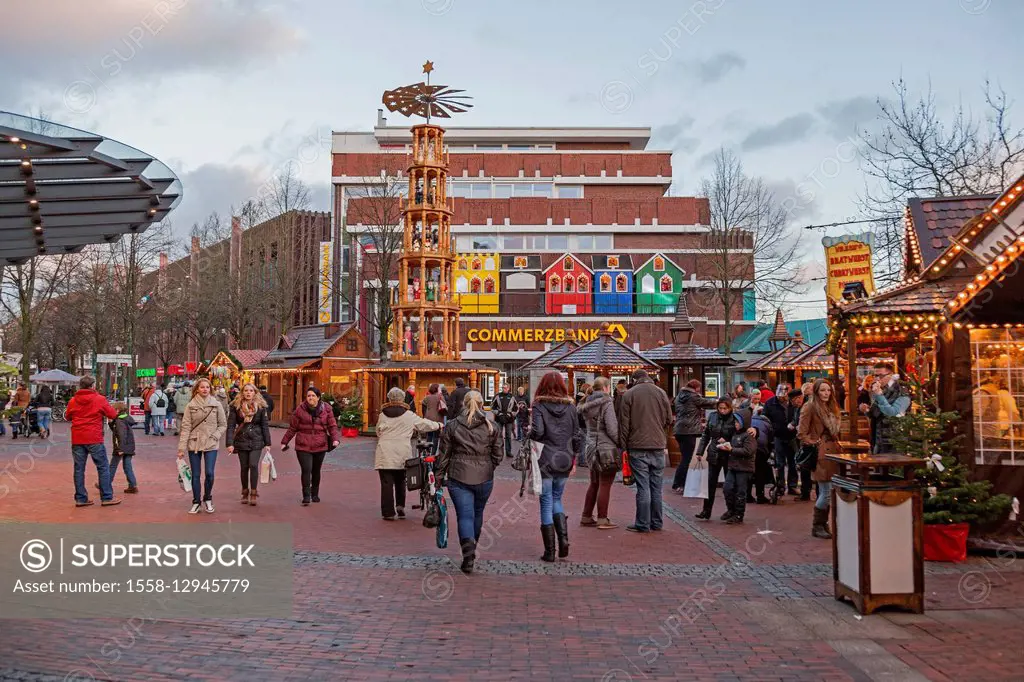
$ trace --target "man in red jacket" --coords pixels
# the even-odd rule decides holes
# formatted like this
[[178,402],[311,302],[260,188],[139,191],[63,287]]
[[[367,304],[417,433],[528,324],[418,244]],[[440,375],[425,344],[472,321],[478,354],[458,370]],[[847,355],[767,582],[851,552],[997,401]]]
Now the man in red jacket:
[[106,507],[121,504],[120,498],[114,498],[109,472],[109,465],[104,444],[104,418],[116,419],[117,413],[104,397],[100,395],[94,390],[95,378],[91,376],[83,376],[79,382],[80,388],[68,403],[65,413],[66,419],[71,422],[71,439],[74,468],[75,501],[78,508],[92,505],[85,484],[85,471],[87,459],[91,458],[97,469],[101,494],[101,504]]

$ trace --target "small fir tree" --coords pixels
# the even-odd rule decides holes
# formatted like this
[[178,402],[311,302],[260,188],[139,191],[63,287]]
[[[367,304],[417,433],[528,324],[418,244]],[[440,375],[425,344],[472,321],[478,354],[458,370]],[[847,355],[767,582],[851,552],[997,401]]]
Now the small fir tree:
[[964,435],[954,434],[952,426],[962,418],[958,411],[940,411],[934,389],[936,382],[934,375],[923,378],[910,372],[909,383],[912,394],[912,407],[905,416],[894,420],[891,437],[896,450],[931,462],[917,471],[917,480],[924,484],[923,519],[926,524],[969,523],[979,525],[998,520],[1006,516],[1011,504],[1010,497],[1002,494],[993,496],[991,492],[992,484],[988,481],[970,481],[968,468],[959,462],[955,453]]

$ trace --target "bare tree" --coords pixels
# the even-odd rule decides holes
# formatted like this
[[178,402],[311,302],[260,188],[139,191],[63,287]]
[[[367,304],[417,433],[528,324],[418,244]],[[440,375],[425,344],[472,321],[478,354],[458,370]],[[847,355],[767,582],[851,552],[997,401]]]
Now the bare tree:
[[961,104],[946,115],[941,112],[931,87],[919,98],[911,94],[904,80],[893,82],[894,101],[878,100],[881,130],[874,134],[865,134],[862,152],[862,168],[868,178],[860,202],[868,216],[880,218],[876,228],[877,262],[876,277],[882,284],[900,279],[903,268],[903,221],[892,217],[901,215],[908,198],[986,194],[1001,191],[1019,175],[1024,167],[1024,130],[1013,126],[1008,118],[1012,104],[1002,88],[994,87],[986,80],[984,87],[985,113],[979,118]]
[[151,351],[164,371],[166,377],[167,368],[186,350],[186,335],[182,333],[182,327],[188,323],[187,311],[180,307],[164,307],[154,304],[152,314],[147,317],[146,322],[141,328],[139,341],[140,347]]
[[71,278],[82,257],[73,253],[58,256],[33,258],[23,264],[6,266],[0,274],[0,306],[14,322],[18,332],[18,339],[23,358],[21,371],[23,380],[27,382],[31,373],[30,368],[31,362],[37,353],[37,337],[53,298],[67,292]]
[[308,185],[299,178],[295,162],[289,162],[282,166],[261,190],[260,196],[257,200],[258,204],[263,210],[265,218],[271,218],[293,210],[308,210],[311,204],[311,194]]
[[780,303],[792,291],[798,272],[797,252],[799,232],[788,228],[786,212],[762,180],[745,174],[740,159],[722,147],[714,158],[714,171],[702,183],[701,193],[710,203],[710,231],[703,236],[698,259],[698,271],[706,273],[704,286],[699,292],[698,303],[713,312],[720,310],[724,320],[724,350],[727,355],[731,344],[731,332],[737,309],[742,309],[744,292],[753,291],[757,300],[763,303]]
[[[354,314],[363,314],[369,327],[373,330],[380,356],[386,357],[388,333],[393,320],[391,305],[391,279],[396,276],[404,235],[402,204],[408,180],[397,176],[382,176],[381,181],[353,191],[348,198],[347,225],[350,230],[355,230],[350,242],[353,262],[356,268],[355,276],[348,278],[351,282],[349,291],[343,293]],[[359,303],[360,297],[366,297],[366,305],[361,310]]]

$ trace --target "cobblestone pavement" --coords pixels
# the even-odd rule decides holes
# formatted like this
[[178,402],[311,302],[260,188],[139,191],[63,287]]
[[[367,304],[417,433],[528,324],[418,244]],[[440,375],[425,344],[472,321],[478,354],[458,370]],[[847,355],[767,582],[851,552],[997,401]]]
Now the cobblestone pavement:
[[119,618],[64,621],[0,620],[0,679],[27,680],[571,680],[1022,680],[1024,667],[1024,560],[974,557],[962,565],[927,565],[925,615],[886,612],[863,618],[831,596],[831,545],[809,537],[810,504],[787,499],[777,506],[750,506],[742,527],[694,520],[697,503],[666,492],[665,531],[643,535],[624,532],[632,513],[632,491],[618,484],[613,488],[611,515],[622,527],[607,531],[577,527],[587,471],[578,472],[565,493],[572,545],[570,560],[542,564],[536,500],[518,497],[518,474],[503,466],[492,495],[475,576],[463,576],[457,569],[457,542],[439,551],[415,511],[405,522],[387,523],[379,518],[378,482],[372,467],[373,440],[353,439],[327,457],[320,505],[299,506],[298,465],[291,453],[278,454],[279,480],[261,488],[260,507],[237,505],[238,462],[223,452],[217,466],[216,515],[187,516],[189,499],[174,483],[174,439],[139,436],[135,467],[142,492],[116,507],[74,508],[66,427],[57,425],[51,444],[0,439],[0,521],[147,523],[152,522],[210,523],[287,522],[294,535],[293,613],[290,619],[149,620],[132,633]]

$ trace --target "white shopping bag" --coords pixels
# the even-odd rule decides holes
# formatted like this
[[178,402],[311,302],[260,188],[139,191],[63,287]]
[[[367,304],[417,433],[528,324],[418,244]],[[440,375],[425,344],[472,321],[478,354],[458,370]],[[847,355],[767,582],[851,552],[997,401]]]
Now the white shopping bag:
[[261,461],[260,474],[260,481],[263,485],[277,479],[276,465],[272,456],[268,450]]
[[533,495],[540,496],[542,492],[542,478],[539,466],[539,461],[544,445],[536,441],[531,440],[531,453],[530,460],[531,466],[527,476],[528,492]]
[[707,464],[703,457],[693,457],[686,475],[683,492],[684,497],[704,499],[708,499],[709,480],[709,473]]
[[177,476],[179,484],[183,491],[191,493],[191,470],[188,463],[185,459],[181,458],[176,460],[177,464]]

